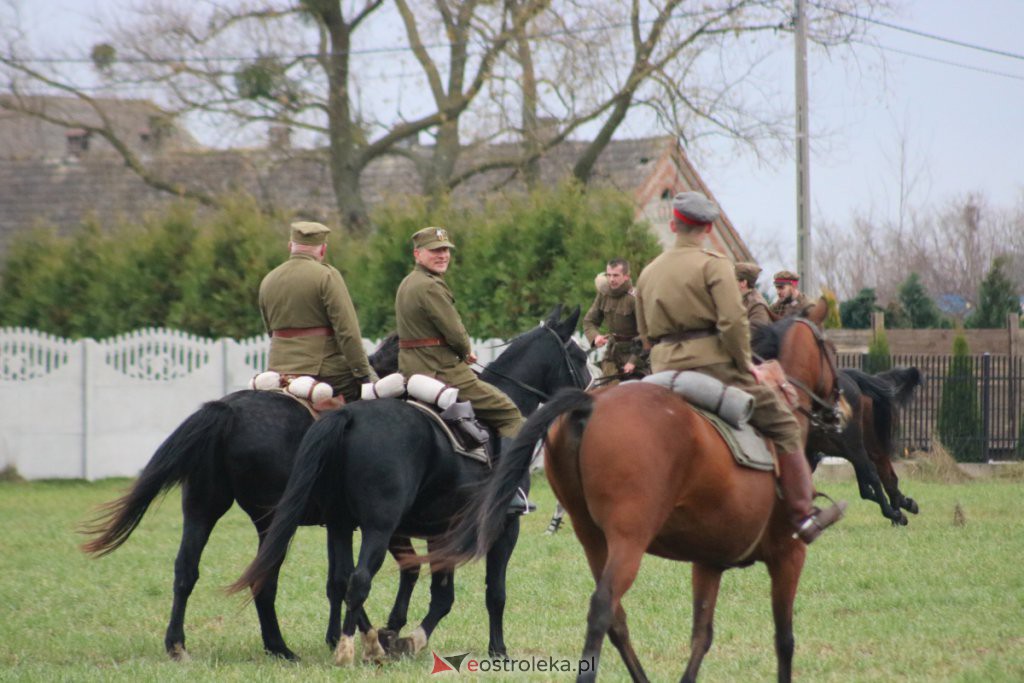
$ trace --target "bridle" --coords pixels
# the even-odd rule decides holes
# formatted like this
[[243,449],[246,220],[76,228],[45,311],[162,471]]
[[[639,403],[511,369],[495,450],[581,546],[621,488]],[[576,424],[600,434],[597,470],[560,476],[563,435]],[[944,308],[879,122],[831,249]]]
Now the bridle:
[[[840,408],[841,393],[839,388],[838,373],[833,357],[826,346],[827,342],[817,327],[809,320],[798,318],[794,324],[803,323],[811,330],[819,350],[819,382],[814,391],[801,381],[786,375],[787,382],[808,396],[812,407],[809,409],[798,403],[794,409],[807,417],[811,428],[827,431],[841,432],[843,428],[843,414]],[[832,389],[827,398],[821,397],[825,393],[824,380],[826,366],[831,372],[834,379]],[[765,358],[753,353],[754,358],[759,362],[764,362]]]
[[[593,382],[586,382],[578,369],[574,365],[569,349],[571,344],[577,344],[571,336],[565,343],[554,329],[545,322],[540,326],[555,338],[575,388],[587,390]],[[549,400],[550,396],[545,392],[517,379],[496,371],[492,368],[486,368],[478,362],[474,364],[482,370],[486,369],[495,376],[505,380],[534,395],[544,402]],[[511,341],[502,345],[507,346]]]

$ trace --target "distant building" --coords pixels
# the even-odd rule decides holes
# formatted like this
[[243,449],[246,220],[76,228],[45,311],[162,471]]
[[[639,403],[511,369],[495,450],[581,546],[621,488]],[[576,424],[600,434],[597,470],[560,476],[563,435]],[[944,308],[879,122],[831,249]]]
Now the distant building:
[[[132,218],[167,205],[175,197],[146,185],[103,139],[80,128],[67,128],[3,109],[5,96],[0,96],[0,249],[1,260],[13,235],[47,223],[66,233],[91,215],[103,223]],[[207,192],[248,192],[266,206],[321,216],[328,221],[337,219],[326,150],[292,149],[288,128],[272,127],[265,149],[203,150],[188,133],[169,124],[154,104],[137,100],[103,101],[112,126],[136,154],[161,175],[183,186],[196,186]],[[591,183],[618,188],[634,200],[638,218],[647,220],[663,244],[671,244],[673,237],[668,227],[672,196],[681,191],[698,190],[714,198],[676,140],[670,136],[632,140],[613,140],[605,149],[595,167]],[[400,197],[400,188],[413,193],[422,185],[412,161],[403,156],[387,155],[372,162],[362,175],[362,193],[369,207]],[[459,185],[452,195],[455,202],[474,202],[502,191],[520,192],[525,188],[516,170],[503,169],[475,175]],[[587,143],[568,141],[550,150],[539,164],[544,185],[554,185],[568,176]],[[748,249],[722,209],[722,216],[715,224],[708,246],[736,260],[753,260]],[[99,117],[79,101],[66,98],[37,98],[38,109],[99,125]],[[468,164],[514,152],[513,145],[495,145],[466,149],[460,162]]]

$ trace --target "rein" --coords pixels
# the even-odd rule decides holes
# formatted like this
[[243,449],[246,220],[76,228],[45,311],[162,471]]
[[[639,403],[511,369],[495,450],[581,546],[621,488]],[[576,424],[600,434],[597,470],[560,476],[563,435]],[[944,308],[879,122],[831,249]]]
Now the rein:
[[[575,387],[579,389],[586,389],[589,385],[583,382],[583,378],[573,364],[568,349],[568,345],[574,342],[572,338],[563,343],[561,337],[545,323],[540,326],[553,336],[557,342]],[[515,378],[492,369],[487,370],[492,374],[511,383],[536,396],[543,402],[549,401],[550,397],[547,393]],[[478,362],[473,363],[482,370],[489,369]],[[507,342],[499,346],[506,346],[512,342]]]

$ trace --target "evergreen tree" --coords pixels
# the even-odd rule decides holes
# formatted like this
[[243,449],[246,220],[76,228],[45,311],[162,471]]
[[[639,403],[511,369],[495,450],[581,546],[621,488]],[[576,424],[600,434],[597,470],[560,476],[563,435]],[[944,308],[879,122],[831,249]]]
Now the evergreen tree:
[[852,299],[841,303],[840,309],[842,326],[848,329],[868,329],[871,325],[871,313],[877,310],[875,289],[869,288],[864,288]]
[[937,424],[939,438],[955,459],[961,462],[980,462],[984,451],[982,417],[980,413],[977,392],[978,385],[966,340],[962,333],[954,338],[953,355],[943,387]]
[[916,272],[911,274],[898,288],[898,299],[908,319],[909,327],[915,329],[929,329],[942,327],[950,325],[927,292],[920,280],[919,276]]
[[979,329],[994,329],[1004,327],[1007,314],[1020,312],[1020,298],[1016,287],[1003,270],[1009,266],[1009,259],[1006,255],[995,258],[979,289],[979,303],[977,308],[965,321],[965,327]]
[[877,334],[869,345],[868,352],[865,364],[865,372],[872,374],[891,369],[892,365],[890,348],[888,342],[886,333],[884,329],[879,329]]
[[824,323],[824,329],[839,329],[843,327],[840,312],[840,306],[834,291],[830,288],[826,287],[822,289],[822,296],[826,301],[828,311]]

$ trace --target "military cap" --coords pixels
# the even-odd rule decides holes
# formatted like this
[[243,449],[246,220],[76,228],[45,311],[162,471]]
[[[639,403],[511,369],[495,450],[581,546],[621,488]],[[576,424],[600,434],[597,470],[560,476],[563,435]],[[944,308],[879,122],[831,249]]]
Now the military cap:
[[762,270],[762,268],[756,264],[751,262],[737,262],[735,265],[735,270],[737,279],[746,281],[752,285],[756,284],[756,281]]
[[322,224],[315,222],[303,221],[291,223],[290,238],[293,243],[310,246],[318,246],[326,243],[330,229]]
[[799,276],[794,272],[786,270],[778,271],[774,276],[774,284],[797,284],[799,281]]
[[673,214],[676,219],[686,224],[698,226],[711,224],[720,214],[718,207],[704,195],[698,192],[689,191],[678,193],[673,200]]
[[412,241],[415,248],[420,249],[434,249],[446,247],[452,249],[456,247],[450,240],[449,234],[444,228],[436,227],[428,227],[415,232],[412,237]]

